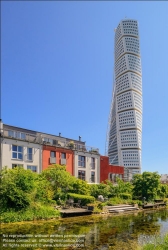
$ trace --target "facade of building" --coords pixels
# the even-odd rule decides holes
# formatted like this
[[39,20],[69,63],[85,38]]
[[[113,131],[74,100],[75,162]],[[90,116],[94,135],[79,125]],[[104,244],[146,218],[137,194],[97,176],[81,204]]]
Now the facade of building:
[[45,170],[48,166],[53,164],[66,165],[66,170],[72,175],[74,175],[74,168],[73,170],[74,162],[73,164],[74,158],[74,154],[72,150],[70,149],[59,147],[52,146],[48,145],[43,145],[42,156],[42,170]]
[[29,169],[35,172],[40,173],[51,165],[54,164],[65,165],[67,170],[71,175],[75,177],[86,181],[91,184],[95,183],[99,183],[108,179],[114,183],[117,177],[123,179],[124,168],[120,166],[113,166],[109,164],[109,158],[106,156],[100,156],[99,149],[97,148],[87,146],[85,142],[81,141],[81,137],[79,137],[79,140],[73,140],[68,138],[62,137],[60,133],[59,136],[49,134],[26,129],[4,124],[0,121],[1,133],[1,164],[0,169],[6,166],[10,169],[14,168],[17,166],[21,166],[25,169]]
[[33,131],[16,127],[3,124],[1,124],[2,126],[1,148],[1,155],[2,167],[6,166],[9,168],[13,168],[17,166],[21,166],[25,169],[29,169],[35,172],[40,173],[42,170],[42,146],[39,142],[39,139],[35,131]]
[[65,165],[68,172],[72,175],[89,183],[100,183],[100,156],[98,148],[89,147],[85,145],[85,142],[81,141],[81,137],[79,137],[79,140],[73,140],[68,138],[62,137],[60,133],[59,136],[49,134],[21,128],[4,124],[1,121],[1,168],[5,166],[12,169],[17,166],[21,166],[25,169],[29,169],[35,172],[39,173],[44,170],[50,165],[54,164]]
[[108,180],[114,183],[116,182],[117,177],[123,180],[124,180],[124,167],[122,166],[117,166],[109,164],[109,157],[107,156],[102,156],[101,154],[100,159],[100,182],[102,182],[106,180]]
[[74,154],[75,168],[74,176],[80,179],[85,180],[89,183],[99,183],[100,181],[100,155],[98,149],[96,150],[88,149],[88,148],[85,150],[75,150]]
[[161,174],[161,176],[160,180],[162,184],[168,184],[168,174]]
[[126,19],[121,21],[115,31],[115,57],[114,78],[113,93],[110,114],[108,137],[108,143],[107,141],[108,148],[107,152],[110,164],[117,165],[125,167],[125,176],[127,171],[131,176],[137,173],[141,173],[141,147],[142,125],[142,78],[141,63],[140,52],[138,23],[134,20]]

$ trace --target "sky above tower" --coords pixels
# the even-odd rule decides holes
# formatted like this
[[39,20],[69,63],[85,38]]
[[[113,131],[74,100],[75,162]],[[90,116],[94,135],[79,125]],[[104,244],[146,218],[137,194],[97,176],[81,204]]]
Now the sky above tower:
[[168,104],[167,96],[168,90],[167,78],[168,66],[167,56],[168,52],[168,2],[160,2],[102,1],[64,1],[1,1],[1,116],[4,123],[11,125],[58,135],[60,131],[63,136],[76,139],[80,135],[87,145],[98,147],[103,155],[105,150],[106,133],[111,102],[114,68],[114,31],[121,19],[130,18],[138,20],[139,26],[142,69],[143,99],[143,121],[142,144],[142,171],[157,171],[161,174],[168,173],[168,120],[167,116]]

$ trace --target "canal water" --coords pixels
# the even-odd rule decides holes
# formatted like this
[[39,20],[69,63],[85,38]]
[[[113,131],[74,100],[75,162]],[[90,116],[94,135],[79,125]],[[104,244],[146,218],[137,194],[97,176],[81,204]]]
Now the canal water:
[[44,249],[48,250],[53,249],[81,249],[94,250],[99,249],[104,250],[108,249],[119,250],[136,250],[139,246],[149,242],[154,242],[156,238],[162,236],[166,233],[168,233],[168,209],[163,209],[161,210],[137,212],[132,214],[118,215],[99,215],[67,218],[59,220],[41,221],[7,224],[9,225],[1,224],[1,249],[7,250],[12,249],[20,250],[27,249],[35,249],[37,250]]

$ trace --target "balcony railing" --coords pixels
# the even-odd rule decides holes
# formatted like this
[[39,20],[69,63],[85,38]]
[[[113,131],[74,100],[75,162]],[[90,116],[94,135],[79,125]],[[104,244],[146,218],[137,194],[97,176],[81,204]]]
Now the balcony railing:
[[3,137],[5,138],[9,138],[18,140],[27,141],[33,143],[39,143],[39,144],[63,148],[71,149],[76,151],[80,151],[87,152],[93,154],[99,154],[99,149],[94,147],[83,145],[85,144],[79,143],[75,143],[68,140],[67,142],[66,139],[61,141],[62,140],[56,140],[51,138],[41,137],[40,135],[36,136],[37,135],[30,134],[23,132],[11,130],[5,129],[3,131]]
[[71,148],[77,151],[79,151],[88,152],[94,154],[99,154],[99,150],[100,149],[89,146],[78,144],[74,144],[74,146],[75,147]]
[[61,159],[60,163],[61,161],[61,165],[66,165],[66,159]]
[[31,142],[36,142],[37,140],[37,136],[30,134],[18,131],[8,130],[4,130],[3,133],[3,137],[8,138],[19,140]]
[[95,167],[95,162],[92,162],[90,165],[91,169],[93,169],[94,171]]
[[90,178],[90,182],[93,183],[95,183],[95,177],[94,176]]
[[33,161],[33,154],[26,154],[25,156],[25,160],[28,161]]
[[50,164],[56,164],[56,157],[50,157]]
[[80,176],[79,174],[78,179],[84,180],[82,181],[85,181],[85,176]]
[[67,141],[69,142],[62,141],[58,141],[50,139],[47,140],[47,138],[42,138],[43,145],[48,145],[58,147],[70,149],[77,151],[81,151],[86,152],[93,154],[99,154],[99,149],[94,147],[83,145],[85,144],[74,143]]

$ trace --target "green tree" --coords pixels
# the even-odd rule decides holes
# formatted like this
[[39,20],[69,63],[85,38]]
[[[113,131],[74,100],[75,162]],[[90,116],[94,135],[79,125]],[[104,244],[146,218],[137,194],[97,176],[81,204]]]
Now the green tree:
[[168,195],[168,185],[164,184],[160,184],[157,191],[157,196],[160,198],[166,198]]
[[49,181],[51,185],[54,192],[54,199],[57,200],[60,198],[64,200],[66,198],[67,192],[72,190],[73,188],[74,178],[76,177],[71,176],[69,172],[66,171],[66,167],[65,166],[57,165],[53,164],[55,165],[48,166],[48,168],[44,170],[41,174],[45,179]]
[[87,183],[87,182],[80,179],[77,179],[75,176],[72,184],[73,190],[72,192],[75,193],[83,195],[90,195],[90,184]]
[[110,187],[107,183],[108,181],[105,182],[105,183],[103,182],[99,184],[94,184],[90,185],[90,193],[92,197],[93,195],[96,199],[99,195],[102,195],[105,199],[105,197],[109,197],[110,195]]
[[32,193],[35,187],[35,181],[37,174],[32,172],[31,170],[26,170],[21,167],[15,167],[17,168],[7,170],[7,168],[3,169],[0,173],[1,178],[0,179],[0,206],[2,210],[7,209],[12,209],[10,208],[17,210],[28,207],[30,205],[32,198]]
[[128,195],[132,196],[132,191],[133,187],[131,183],[129,182],[125,182],[119,178],[117,178],[117,184],[116,189],[118,189],[118,196],[121,197],[124,195],[122,194],[130,194]]
[[157,192],[159,188],[160,182],[160,175],[156,172],[143,172],[143,174],[138,174],[134,175],[132,183],[133,185],[133,196],[136,198],[141,198],[145,197],[147,201],[148,200],[152,200],[157,196]]
[[39,201],[43,203],[51,203],[53,201],[54,195],[54,191],[52,186],[50,182],[51,181],[49,181],[40,174],[39,174],[37,179],[36,180],[36,184],[35,197],[35,201]]

